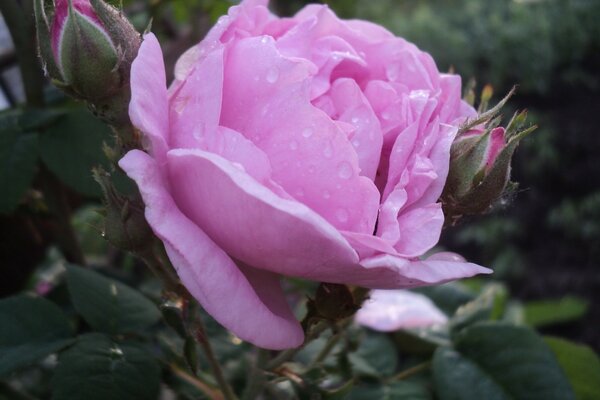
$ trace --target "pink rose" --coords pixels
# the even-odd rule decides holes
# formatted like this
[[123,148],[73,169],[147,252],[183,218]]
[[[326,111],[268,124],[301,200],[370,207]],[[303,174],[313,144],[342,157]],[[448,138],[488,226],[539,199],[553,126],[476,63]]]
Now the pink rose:
[[441,283],[490,271],[483,267],[446,257],[418,259],[438,242],[444,219],[439,199],[448,173],[449,151],[459,123],[475,111],[461,101],[461,82],[459,76],[440,74],[430,56],[379,26],[363,21],[341,21],[327,6],[309,5],[292,18],[279,18],[268,12],[266,0],[247,0],[230,10],[198,45],[187,51],[176,65],[175,80],[167,90],[161,50],[155,37],[148,33],[132,66],[130,119],[147,141],[147,153],[133,149],[120,162],[120,166],[137,182],[146,206],[145,216],[164,246],[184,285],[216,320],[243,339],[265,348],[279,349],[297,346],[303,342],[303,332],[287,303],[279,281],[281,275],[374,288],[404,288]]
[[355,320],[358,324],[365,326],[377,331],[387,332],[396,331],[401,329],[424,328],[445,324],[448,320],[447,316],[426,296],[406,290],[373,290],[365,302],[360,310],[356,313]]

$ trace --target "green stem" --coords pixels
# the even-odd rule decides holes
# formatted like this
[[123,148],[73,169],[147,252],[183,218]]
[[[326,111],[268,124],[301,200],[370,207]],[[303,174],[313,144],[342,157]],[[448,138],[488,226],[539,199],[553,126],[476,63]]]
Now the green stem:
[[268,352],[263,349],[257,349],[257,354],[255,363],[249,374],[248,381],[246,388],[242,397],[242,400],[253,400],[257,398],[259,394],[263,391],[266,381],[265,374],[263,370],[265,364],[268,358]]
[[237,397],[230,386],[227,382],[224,376],[220,365],[215,355],[209,340],[208,340],[204,326],[200,317],[196,317],[194,323],[196,330],[195,338],[202,348],[210,365],[216,380],[218,383],[224,396],[225,400],[237,400]]
[[332,335],[313,361],[309,364],[309,369],[319,364],[324,361],[342,337],[341,332],[336,334]]
[[388,382],[392,382],[406,379],[413,376],[418,374],[430,368],[432,362],[428,361],[416,365],[412,367],[398,373],[387,380]]
[[174,374],[186,382],[194,387],[199,390],[211,400],[223,400],[223,395],[218,389],[214,389],[208,384],[197,377],[189,374],[185,371],[174,364],[168,364]]
[[307,334],[306,338],[302,345],[296,348],[286,350],[279,353],[276,357],[271,360],[266,364],[265,369],[270,371],[275,369],[284,363],[290,360],[301,350],[309,343],[316,338],[324,331],[329,327],[329,324],[322,322],[317,325],[311,330],[310,334]]
[[29,0],[22,1],[22,8],[16,0],[2,0],[0,3],[0,11],[4,17],[14,43],[17,60],[19,64],[28,105],[36,107],[40,107],[44,105],[43,90],[43,75],[38,61],[37,54],[35,32],[35,25],[33,15],[33,2]]

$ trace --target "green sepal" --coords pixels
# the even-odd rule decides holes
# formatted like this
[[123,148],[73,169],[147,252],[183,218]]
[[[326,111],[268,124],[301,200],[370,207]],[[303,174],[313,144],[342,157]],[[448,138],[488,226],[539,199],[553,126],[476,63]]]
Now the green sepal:
[[49,30],[48,20],[45,11],[45,0],[34,0],[34,11],[36,27],[36,36],[38,45],[39,55],[42,61],[42,65],[45,67],[46,73],[51,79],[63,81],[64,80],[58,66],[55,61],[53,50],[52,52],[50,29]]

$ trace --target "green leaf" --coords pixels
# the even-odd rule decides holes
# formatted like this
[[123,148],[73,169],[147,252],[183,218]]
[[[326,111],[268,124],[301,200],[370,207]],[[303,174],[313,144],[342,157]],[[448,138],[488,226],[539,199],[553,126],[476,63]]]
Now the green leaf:
[[461,283],[457,282],[452,282],[437,286],[424,287],[415,289],[413,291],[423,294],[430,298],[435,304],[439,308],[448,315],[452,315],[459,307],[468,302],[474,300],[475,296],[471,290]]
[[160,319],[161,315],[157,307],[147,298],[135,290],[115,280],[107,278],[96,272],[69,264],[67,268],[67,283],[74,307],[90,326],[96,330],[112,334],[140,331],[154,324]]
[[423,328],[414,328],[402,330],[394,333],[394,337],[396,345],[402,354],[411,354],[428,355],[432,354],[437,347],[450,344],[450,334],[447,326],[435,326]]
[[82,194],[90,196],[101,196],[100,186],[92,179],[91,168],[100,165],[107,166],[107,161],[102,149],[103,143],[111,140],[109,127],[97,119],[88,111],[82,108],[78,108],[73,110],[53,124],[40,138],[40,155],[45,164],[66,184]]
[[160,386],[160,368],[158,362],[146,351],[131,343],[115,343],[103,334],[89,334],[79,338],[77,344],[61,355],[52,384],[53,388],[53,400],[77,400],[81,399],[92,400],[146,400],[157,399]]
[[479,321],[492,320],[498,319],[503,315],[507,294],[506,289],[503,285],[494,283],[486,286],[478,297],[474,300],[458,308],[455,314],[451,319],[449,324],[453,334]]
[[408,382],[397,382],[390,385],[370,385],[354,387],[345,400],[360,400],[371,399],[376,400],[394,400],[398,399],[407,400],[428,400],[432,398],[427,389],[422,385],[415,382],[406,381]]
[[379,334],[369,333],[362,341],[359,348],[355,353],[351,353],[348,357],[352,365],[354,371],[359,374],[377,377],[383,377],[393,374],[397,366],[397,358],[396,349],[390,338],[384,334]]
[[0,213],[11,213],[16,207],[29,187],[37,169],[38,147],[38,135],[35,133],[22,133],[17,126],[17,115],[2,115],[0,118],[0,186],[2,189],[2,194],[0,197]]
[[456,336],[455,349],[439,347],[434,356],[433,364],[434,380],[437,394],[441,400],[517,399],[544,400],[569,400],[575,398],[570,386],[564,374],[551,351],[541,338],[532,329],[496,322],[482,322],[465,329]]
[[22,295],[0,300],[0,351],[0,377],[20,368],[25,367],[44,357],[61,349],[72,343],[72,328],[67,318],[55,304],[43,298]]
[[593,350],[587,346],[570,342],[564,339],[549,337],[545,337],[544,339],[554,353],[560,365],[567,376],[572,386],[578,400],[589,400],[600,399],[600,358],[595,354]]
[[529,302],[524,305],[525,319],[526,323],[532,326],[537,327],[572,321],[581,318],[587,311],[588,307],[588,303],[584,300],[580,298],[572,296],[566,296],[559,300],[546,300]]

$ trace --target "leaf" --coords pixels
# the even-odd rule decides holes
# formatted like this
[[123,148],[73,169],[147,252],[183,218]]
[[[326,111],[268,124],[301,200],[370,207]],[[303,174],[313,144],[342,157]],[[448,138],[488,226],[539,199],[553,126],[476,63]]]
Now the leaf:
[[492,320],[499,319],[503,313],[507,295],[505,287],[500,284],[490,284],[485,287],[480,295],[474,300],[458,308],[455,314],[451,319],[449,324],[453,334],[479,321]]
[[55,304],[43,298],[21,295],[0,300],[0,360],[0,377],[20,368],[25,367],[46,356],[62,349],[72,343],[72,328],[67,318]]
[[398,399],[407,400],[428,400],[432,398],[428,391],[424,386],[414,382],[406,381],[408,382],[397,382],[390,385],[367,385],[354,387],[345,400],[358,400],[371,399],[376,400],[394,400]]
[[377,377],[383,377],[393,374],[397,366],[397,358],[396,349],[393,343],[387,335],[370,333],[363,340],[355,353],[351,353],[348,357],[352,365],[354,371],[360,374]]
[[441,400],[472,400],[487,399],[491,400],[510,399],[551,400],[569,400],[575,397],[565,376],[551,351],[541,338],[530,328],[517,326],[496,322],[482,322],[465,329],[456,336],[455,349],[446,347],[437,348],[433,362],[434,381],[437,394]]
[[0,120],[0,186],[3,192],[0,198],[0,213],[11,213],[16,207],[29,187],[37,169],[38,147],[38,135],[35,133],[23,133],[16,129],[10,129],[10,126],[2,126],[1,124],[8,123],[3,116]]
[[423,328],[413,328],[399,331],[394,333],[395,342],[399,350],[404,354],[411,354],[428,355],[432,354],[437,347],[450,344],[450,334],[447,326],[434,326]]
[[115,280],[107,278],[96,272],[69,264],[67,268],[67,284],[74,307],[89,325],[95,330],[111,334],[131,332],[144,330],[158,321],[161,315],[157,307],[147,298],[135,290]]
[[412,290],[425,295],[431,299],[436,305],[439,308],[448,315],[452,315],[462,305],[470,301],[474,300],[475,296],[471,290],[461,283],[457,282],[452,282],[442,285],[418,288]]
[[82,194],[90,196],[101,196],[101,189],[92,178],[91,169],[99,165],[107,166],[107,161],[102,149],[103,142],[109,142],[111,133],[107,125],[97,119],[88,111],[82,108],[76,108],[61,118],[40,136],[40,155],[45,164],[66,184]]
[[566,296],[559,300],[546,300],[530,302],[526,303],[524,307],[525,317],[525,322],[532,326],[537,327],[572,321],[581,318],[587,311],[588,307],[588,303],[584,300],[580,298],[572,296]]
[[146,351],[131,343],[117,343],[110,340],[107,336],[100,334],[88,334],[79,338],[77,344],[62,354],[52,382],[53,390],[53,400],[77,400],[81,399],[92,400],[146,400],[157,399],[160,386],[160,368],[158,362]]
[[589,400],[600,399],[600,359],[589,346],[574,343],[563,339],[550,337],[545,337],[544,339],[554,353],[560,365],[567,376],[578,400]]

